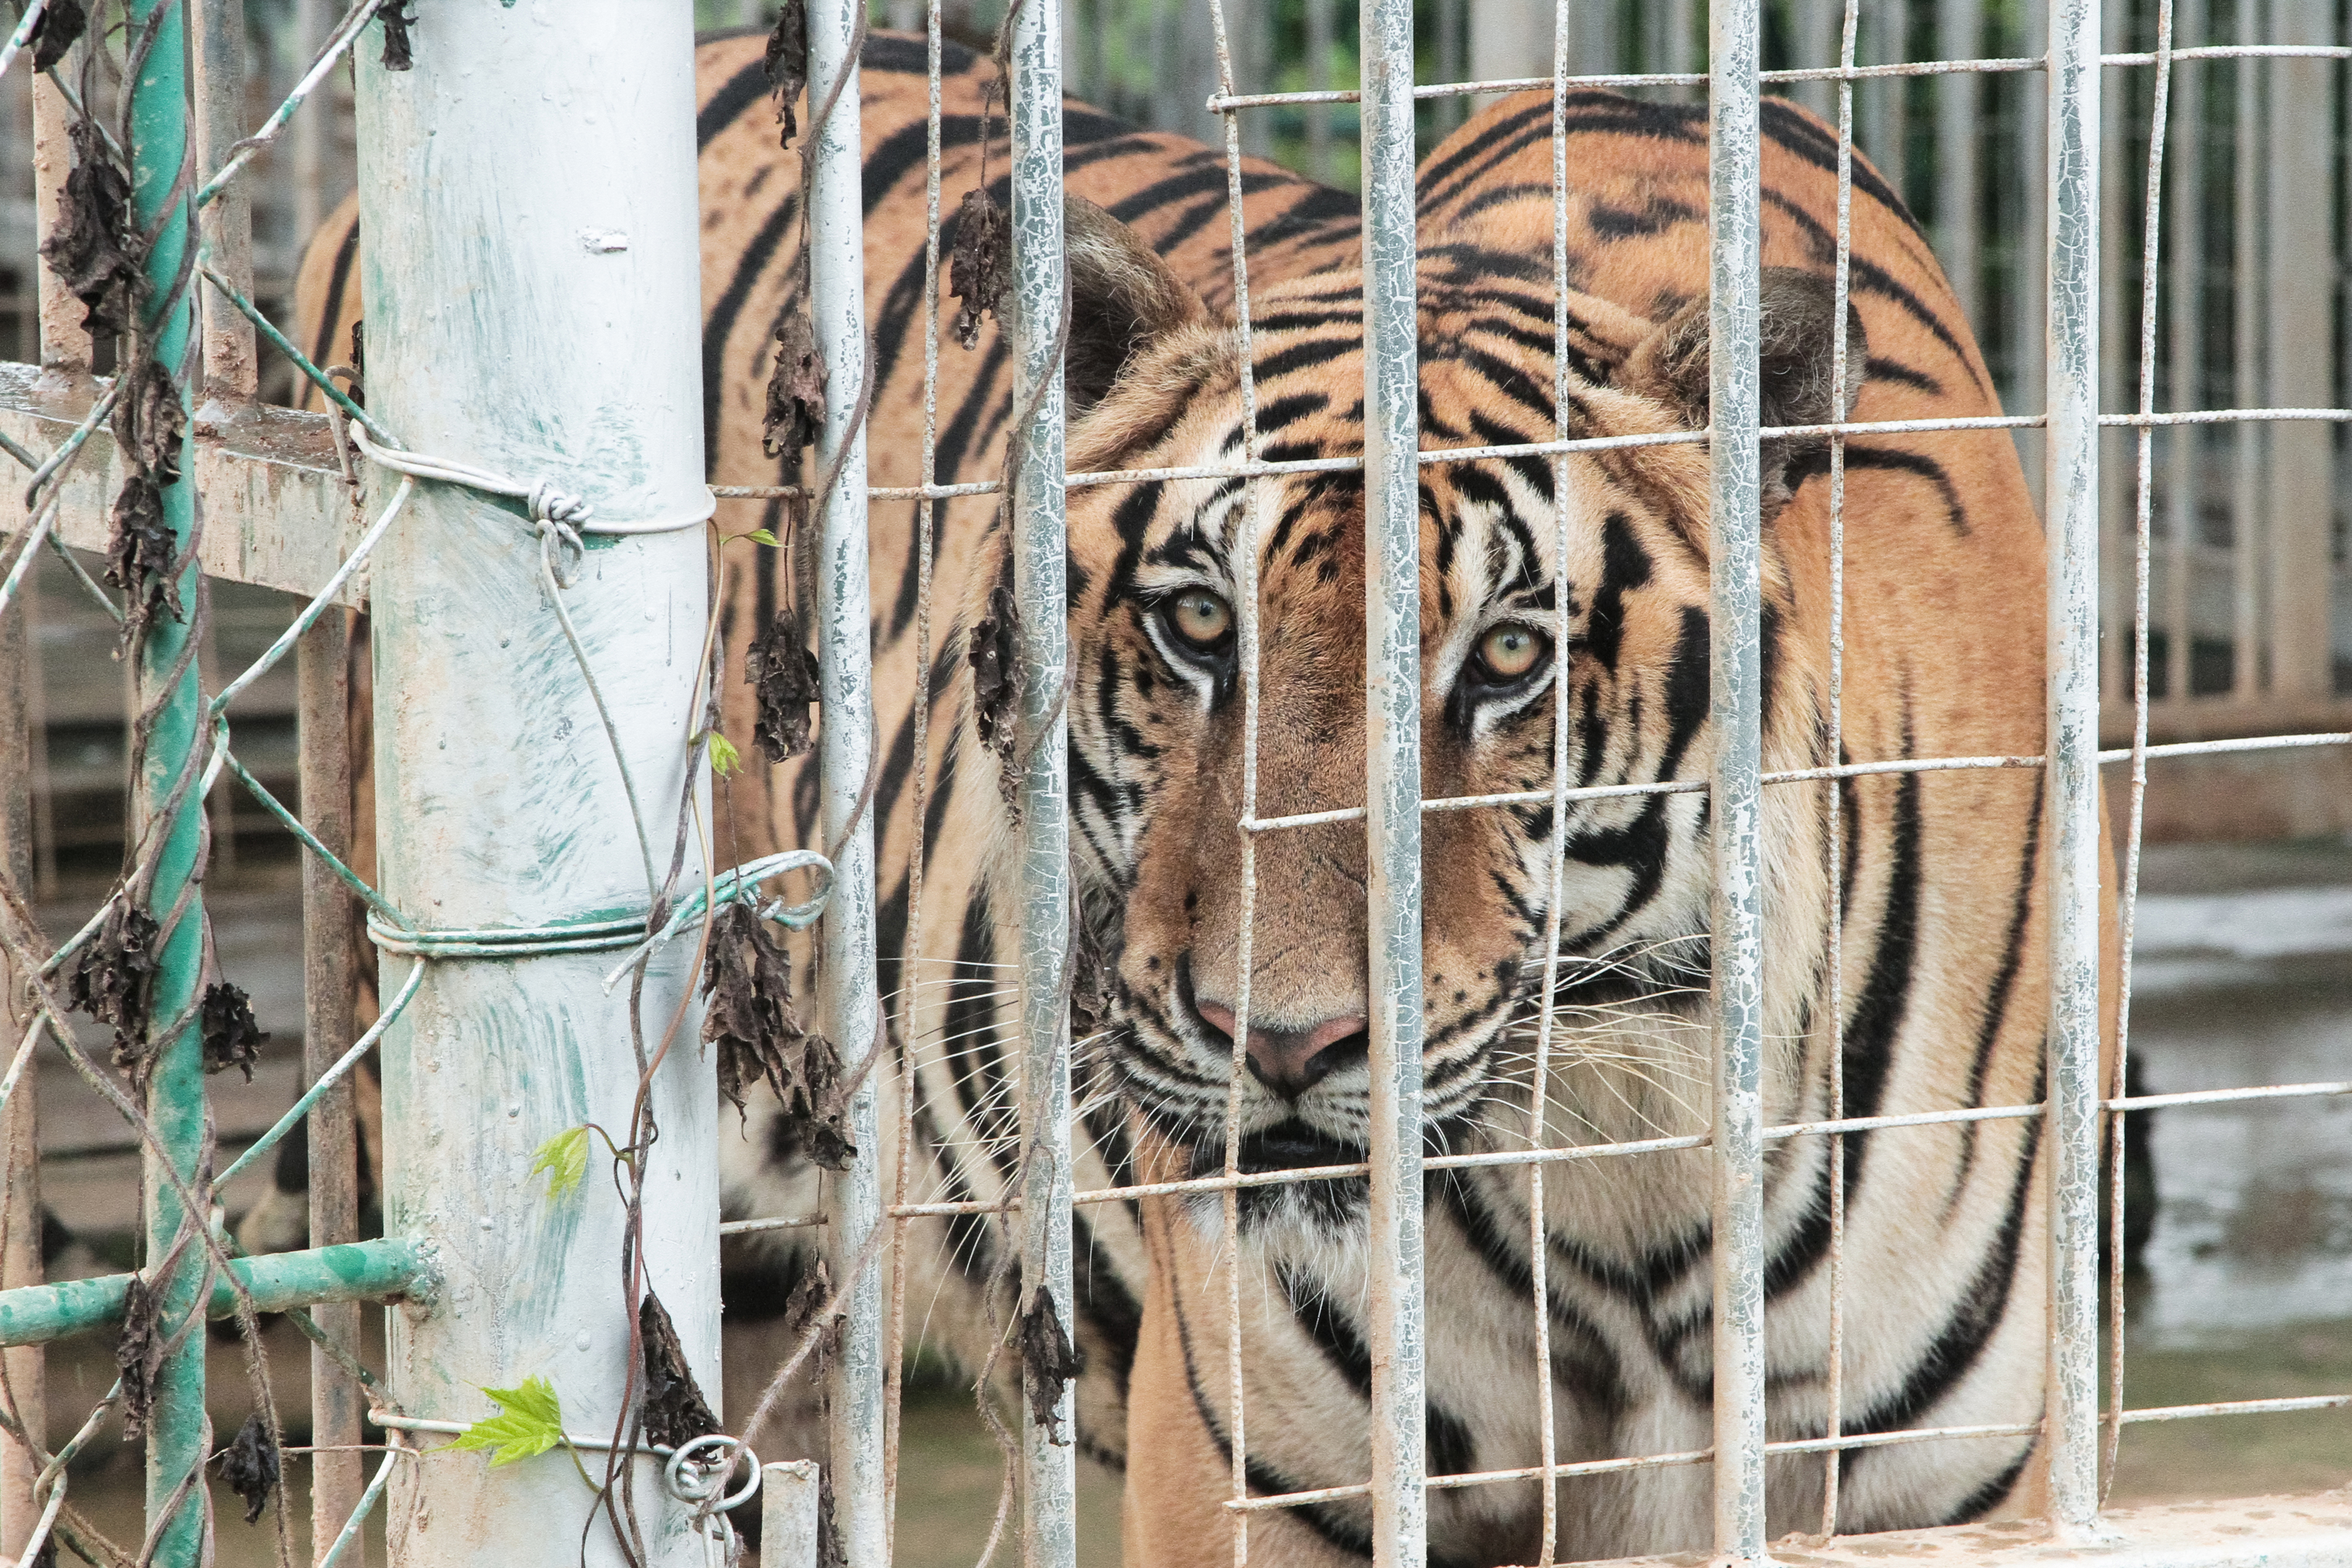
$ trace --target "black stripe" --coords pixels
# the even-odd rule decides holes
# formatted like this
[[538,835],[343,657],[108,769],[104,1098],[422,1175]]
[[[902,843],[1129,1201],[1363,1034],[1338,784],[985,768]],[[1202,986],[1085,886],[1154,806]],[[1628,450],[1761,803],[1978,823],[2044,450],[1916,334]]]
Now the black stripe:
[[[1981,1106],[1991,1057],[2006,1022],[2006,1012],[2024,955],[2026,929],[2032,911],[2036,881],[2042,795],[2042,775],[2037,772],[2033,776],[2033,801],[2024,826],[2023,847],[2002,963],[1987,994],[1964,1104]],[[1962,1155],[1949,1201],[1956,1205],[1970,1176],[1983,1122],[1964,1123]]]
[[725,379],[731,362],[728,353],[730,340],[751,290],[779,246],[797,209],[797,193],[788,192],[779,202],[737,260],[735,269],[725,289],[707,316],[703,334],[703,407],[707,467],[717,460],[718,427]]
[[749,105],[764,98],[770,90],[762,60],[751,59],[710,94],[699,108],[697,116],[697,153],[707,149],[717,136],[729,128]]
[[[2028,1195],[2032,1191],[2042,1123],[2038,1118],[2024,1121],[2011,1198],[1999,1232],[1969,1286],[1954,1305],[1937,1336],[1918,1359],[1902,1386],[1846,1426],[1853,1435],[1866,1435],[1900,1430],[1912,1426],[1968,1375],[2005,1316],[2020,1250]],[[1870,1450],[1849,1455],[1848,1467],[1870,1461]]]
[[1941,1522],[1949,1525],[1966,1524],[1980,1519],[2007,1498],[2036,1449],[2036,1444],[2029,1442],[2010,1465],[1980,1487]]
[[352,221],[341,238],[331,273],[328,294],[310,356],[313,363],[322,368],[332,362],[335,354],[332,335],[339,320],[347,286],[357,257],[360,229],[358,215],[354,208]]
[[[1891,1064],[1907,1013],[1908,994],[1918,958],[1922,825],[1920,773],[1897,774],[1888,840],[1885,905],[1878,923],[1868,975],[1845,1027],[1842,1058],[1846,1117],[1878,1115]],[[1845,1175],[1847,1200],[1852,1205],[1873,1140],[1868,1133],[1848,1134]],[[1915,752],[1906,696],[1902,756]]]

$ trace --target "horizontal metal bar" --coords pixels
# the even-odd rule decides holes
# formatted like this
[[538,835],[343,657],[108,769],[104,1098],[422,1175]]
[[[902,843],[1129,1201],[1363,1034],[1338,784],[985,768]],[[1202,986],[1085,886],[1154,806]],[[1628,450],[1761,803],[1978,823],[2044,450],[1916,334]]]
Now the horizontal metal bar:
[[[1234,462],[1067,473],[1064,481],[1068,489],[1129,483],[1273,477],[1280,475],[1360,471],[1360,457]],[[1416,454],[1422,466],[1675,445],[1703,444],[1710,437],[1706,429],[1498,445],[1430,448]],[[1759,437],[1768,439],[2029,429],[2043,426],[2042,416],[1988,416],[1904,420],[1851,421],[1760,428]],[[2124,413],[2098,416],[2100,426],[2126,428],[2286,422],[2352,423],[2352,409],[2303,408],[2230,408],[2150,414]],[[866,493],[871,500],[939,500],[996,493],[999,481],[984,480],[962,483],[870,487]],[[801,486],[711,486],[717,499],[761,500],[802,499]],[[1921,75],[1912,68],[1872,68],[1857,74]],[[1339,94],[1282,96],[1281,101],[1330,101]],[[1660,77],[1659,82],[1704,82],[1705,77]]]
[[820,1226],[826,1223],[826,1216],[821,1214],[722,1222],[719,1227],[720,1237],[780,1230]]
[[[380,1409],[370,1409],[367,1418],[370,1422],[387,1430],[447,1436],[461,1436],[471,1429],[471,1424],[448,1420],[411,1416]],[[602,1436],[565,1434],[562,1439],[567,1447],[588,1451],[610,1452],[617,1446],[609,1435]],[[632,1451],[667,1457],[675,1452],[674,1447],[659,1444],[641,1444]]]
[[[384,1238],[320,1248],[231,1260],[230,1268],[245,1285],[257,1311],[277,1311],[319,1302],[390,1299],[410,1294],[432,1278],[423,1254],[405,1238]],[[0,1345],[41,1344],[105,1326],[121,1320],[131,1275],[123,1274],[0,1291]],[[236,1292],[227,1281],[215,1279],[208,1306],[209,1317],[233,1316],[236,1303]]]
[[[2041,755],[1986,756],[1892,760],[1763,773],[1762,783],[1770,785],[1874,775],[1952,771],[2040,768],[2044,763]],[[1708,787],[1705,780],[1679,780],[1553,790],[1531,790],[1471,796],[1431,798],[1423,803],[1424,811],[1444,811],[1655,795],[1701,793]],[[2146,747],[2144,754],[2150,759],[2352,744],[2352,731],[2330,731],[2299,735],[2245,737],[2224,740],[2173,742]],[[1239,822],[1241,830],[1254,833],[1361,820],[1363,807],[1351,807]],[[2137,753],[2131,747],[2104,749],[2097,755],[2102,763],[2128,761]]]
[[[1097,1204],[1360,1177],[1369,1173],[1369,1164],[1360,1162],[1078,1191],[1072,1198],[1075,1205]],[[1863,1133],[1885,1130],[2027,1119],[2044,1113],[2045,1104],[2036,1102],[1818,1121],[1766,1127],[1761,1135],[1765,1141]],[[1712,1142],[1705,1133],[1611,1143],[1431,1156],[1422,1162],[1426,1170],[1523,1166],[1705,1148]],[[2135,1112],[2171,1108],[2282,1099],[2352,1095],[2352,1079],[2117,1098],[2099,1102],[2108,1111]],[[989,1199],[891,1205],[891,1218],[940,1217],[1019,1210],[1018,1199],[1007,1205]],[[730,1221],[720,1227],[722,1236],[822,1225],[822,1215]]]
[[[1427,1477],[1424,1484],[1431,1489],[1454,1489],[1552,1479],[1564,1479],[1637,1469],[1694,1465],[1711,1461],[1712,1448],[1606,1459]],[[1976,1439],[2039,1434],[2042,1423],[2038,1422],[1953,1426],[1769,1442],[1763,1447],[1767,1454],[1814,1453],[1936,1441]],[[1232,1511],[1255,1511],[1300,1506],[1370,1495],[1369,1484],[1356,1484],[1229,1500],[1223,1505]]]
[[2352,1080],[2346,1080],[2181,1092],[2109,1099],[2101,1102],[2104,1110],[2129,1112],[2162,1109],[2284,1099],[2352,1095]]
[[2330,1395],[2298,1396],[2219,1402],[2163,1407],[2147,1407],[2124,1411],[2120,1418],[2125,1425],[2242,1415],[2287,1413],[2352,1407],[2352,1394]]
[[[205,510],[201,568],[206,574],[312,597],[325,588],[359,531],[326,416],[257,405],[223,427],[198,426],[190,443],[192,473]],[[0,432],[36,452],[46,453],[72,433],[111,384],[99,377],[64,384],[26,364],[0,363]],[[100,428],[63,485],[56,536],[75,548],[103,553],[111,541],[111,502],[125,478],[110,433]],[[0,534],[19,534],[29,525],[20,488],[0,487]],[[366,574],[346,582],[337,602],[358,607],[365,603]]]
[[[2025,1521],[1998,1521],[1977,1524],[1805,1541],[1798,1550],[1807,1568],[1890,1568],[1890,1564],[1915,1564],[1924,1568],[2044,1568],[2062,1560],[2068,1568],[2344,1568],[2352,1563],[2352,1495],[2337,1491],[2103,1510],[2100,1520],[2115,1532],[2111,1541],[2054,1547],[2047,1531]],[[1619,1560],[1611,1568],[1685,1568],[1695,1558],[1661,1556]]]
[[[1766,85],[1821,81],[1854,81],[1911,77],[2036,72],[2045,68],[2044,56],[1918,61],[1873,66],[1796,68],[1761,71],[1759,78]],[[2326,46],[2225,45],[2170,49],[2169,60],[2267,58],[2352,58],[2352,47]],[[1360,95],[1354,89],[1210,95],[1204,106],[1213,114],[1245,109],[1356,102]],[[1711,79],[1706,72],[1572,74],[1556,79],[1568,87],[1703,87]],[[1556,79],[1543,76],[1416,85],[1413,97],[1426,99],[1551,89]],[[2101,55],[2099,64],[2108,69],[2158,64],[2158,56],[2148,50]]]

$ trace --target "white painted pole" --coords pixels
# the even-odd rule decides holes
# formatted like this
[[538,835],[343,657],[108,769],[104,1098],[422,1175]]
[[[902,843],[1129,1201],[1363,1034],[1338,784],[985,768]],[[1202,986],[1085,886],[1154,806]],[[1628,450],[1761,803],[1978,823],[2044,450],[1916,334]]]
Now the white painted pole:
[[[562,597],[614,719],[658,868],[671,860],[708,605],[702,451],[691,6],[679,0],[567,0],[558,26],[541,8],[456,4],[420,10],[412,70],[385,70],[373,28],[357,52],[362,217],[368,298],[370,409],[411,448],[529,480],[543,478],[595,504],[593,525],[685,526],[588,541]],[[599,1143],[580,1187],[560,1199],[529,1172],[550,1136],[591,1121],[625,1139],[644,1053],[677,1030],[650,1089],[660,1137],[646,1153],[645,1277],[680,1331],[689,1368],[709,1396],[719,1393],[715,1085],[688,1002],[693,942],[671,943],[650,966],[633,1047],[629,985],[603,989],[616,953],[575,937],[572,950],[441,961],[385,1040],[386,1226],[431,1248],[442,1279],[436,1302],[391,1313],[391,1388],[411,1416],[473,1422],[493,1411],[482,1390],[546,1377],[573,1434],[611,1434],[630,1366],[623,1213]],[[616,758],[541,580],[540,541],[516,504],[454,485],[423,483],[372,565],[379,844],[383,891],[423,930],[509,930],[604,922],[624,931],[647,910],[647,873]],[[609,1523],[587,1527],[593,1495],[561,1449],[493,1469],[480,1453],[445,1452],[399,1470],[390,1513],[393,1564],[567,1568],[622,1560]],[[652,1564],[699,1564],[702,1548],[649,1457],[625,1466]],[[679,886],[699,884],[701,865],[689,833]],[[396,477],[374,469],[370,487],[381,505]]]
[[2099,430],[2096,426],[2099,355],[2100,0],[2054,0],[2050,8],[2046,260],[2050,289],[2045,337],[2048,385],[2044,489],[2049,554],[2046,780],[2052,837],[2048,944],[2050,969],[2046,1142],[2052,1165],[2049,1230],[2049,1324],[2044,1450],[2049,1470],[2049,1521],[2054,1539],[2076,1545],[2099,1540],[2097,1244],[2100,900],[2097,742]]
[[[836,875],[820,932],[819,1025],[853,1072],[879,1039],[875,918],[875,835],[866,785],[875,747],[869,607],[866,437],[855,416],[866,365],[858,63],[849,53],[863,0],[826,0],[808,9],[811,302],[813,333],[826,367],[824,426],[804,471],[813,485],[836,474],[831,491],[820,497],[814,602],[819,672],[821,830]],[[884,1279],[879,1261],[866,1263],[884,1218],[877,1087],[886,1069],[866,1073],[845,1110],[845,1134],[858,1152],[848,1167],[827,1180],[826,1247],[841,1320],[840,1349],[828,1366],[832,1521],[846,1568],[886,1568],[888,1535],[885,1454]]]
[[1370,1032],[1370,1301],[1372,1557],[1377,1568],[1418,1568],[1428,1560],[1425,1285],[1423,1275],[1422,832],[1419,451],[1412,9],[1408,0],[1372,0],[1359,9],[1365,212],[1364,313],[1367,786]]

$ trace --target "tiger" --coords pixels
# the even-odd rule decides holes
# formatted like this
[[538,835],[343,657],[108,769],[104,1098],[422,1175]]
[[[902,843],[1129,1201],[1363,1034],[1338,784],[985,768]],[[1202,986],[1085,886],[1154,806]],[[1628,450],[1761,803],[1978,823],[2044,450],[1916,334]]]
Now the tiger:
[[[1361,473],[1321,471],[1095,484],[1068,491],[1072,874],[1097,1025],[1076,1047],[1076,1185],[1097,1190],[1217,1174],[1234,1098],[1247,1173],[1361,1162],[1369,1139],[1367,852],[1360,821],[1259,833],[1241,1081],[1241,823],[1363,804],[1365,559]],[[1705,793],[1668,792],[1433,812],[1424,816],[1425,1147],[1469,1155],[1702,1134],[1708,1129],[1710,818]],[[1685,442],[1425,463],[1420,470],[1423,794],[1433,799],[1547,790],[1558,690],[1572,786],[1705,781],[1710,769],[1707,450]],[[2042,776],[2021,769],[1846,775],[1765,792],[1765,1118],[1780,1124],[1828,1117],[1834,1051],[1848,1118],[2040,1100],[2049,995]],[[1554,289],[1553,100],[1503,97],[1438,144],[1418,168],[1421,445],[1506,448],[1554,439],[1557,374],[1571,437],[1688,435],[1707,426],[1708,178],[1706,110],[1580,88],[1565,97],[1567,294]],[[1158,1567],[1227,1561],[1234,1467],[1225,1303],[1236,1299],[1251,1493],[1360,1488],[1371,1470],[1367,1188],[1344,1178],[1244,1189],[1232,1236],[1214,1193],[1081,1204],[1074,1218],[1079,1452],[1123,1472],[1122,1554]],[[1243,169],[1250,332],[1238,331],[1221,154],[1067,106],[1071,470],[1226,467],[1253,448],[1265,459],[1355,458],[1363,448],[1360,225],[1355,202],[1260,163]],[[1802,437],[1762,445],[1764,766],[1770,771],[2041,749],[2044,547],[2014,447],[2001,431],[1856,435],[1843,444],[1843,693],[1832,722],[1830,451]],[[1008,515],[983,495],[931,507],[939,625],[929,672],[917,668],[916,506],[877,501],[872,525],[880,948],[890,1037],[883,1125],[912,1129],[908,1201],[984,1206],[1006,1196],[1017,1167],[1012,805],[973,668],[1012,566]],[[1543,1383],[1564,1465],[1710,1446],[1709,1154],[1678,1149],[1551,1165],[1537,1217],[1523,1169],[1451,1165],[1426,1177],[1427,1455],[1436,1477],[1537,1467]],[[1843,1433],[2032,1425],[2043,1405],[2047,1154],[2036,1116],[1853,1132],[1844,1139]],[[1762,111],[1762,422],[1771,427],[1998,414],[1988,368],[1919,225],[1866,158],[1853,158],[1847,381],[1834,377],[1837,140],[1805,110],[1769,99]],[[796,289],[794,170],[778,152],[751,37],[702,46],[707,436],[715,484],[796,483],[807,467],[760,447],[771,343]],[[873,484],[920,479],[923,47],[877,33],[863,55]],[[1814,1438],[1828,1427],[1831,1157],[1825,1138],[1769,1142],[1764,1192],[1769,1436]],[[1848,1451],[1834,1525],[1848,1533],[2041,1513],[2034,1435],[2014,1431]],[[1587,1560],[1706,1547],[1708,1468],[1690,1463],[1558,1479],[1558,1555]],[[995,1217],[909,1220],[908,1318],[971,1366],[1003,1328],[1013,1240]],[[983,325],[978,349],[940,354],[939,481],[999,478],[1012,410],[1005,340]],[[1431,1563],[1527,1563],[1542,1552],[1543,1480],[1529,1478],[1428,1491]],[[816,1208],[824,1178],[777,1110],[759,1105],[719,1154],[730,1215]],[[726,859],[815,838],[816,782],[806,757],[747,769],[722,787]],[[1371,1504],[1353,1494],[1252,1514],[1253,1556],[1314,1568],[1369,1560]],[[747,737],[756,719],[740,651],[790,592],[771,558],[724,580],[725,730]],[[944,208],[982,177],[991,62],[946,49]],[[1780,1454],[1765,1470],[1770,1532],[1818,1527],[1828,1470],[1820,1454]],[[1258,589],[1256,791],[1246,799],[1237,587]],[[305,341],[340,344],[359,308],[348,282],[333,309],[312,289]],[[2116,1026],[2112,876],[2102,880],[2103,1027]],[[1538,1366],[1530,1234],[1543,1235],[1549,1366]],[[311,247],[323,269],[352,247],[350,220]],[[1533,1043],[1549,1025],[1551,1068],[1536,1105]],[[781,1242],[767,1294],[803,1255]],[[921,920],[908,873],[924,853]]]
[[[950,1035],[962,1067],[942,1072],[919,1112],[928,1146],[954,1152],[934,1181],[962,1194],[971,1153],[1003,1135],[1003,1061],[971,1075],[990,1049],[1007,947],[985,926],[965,927],[961,868],[933,847],[928,929],[946,941],[919,954],[908,949],[913,693],[919,689],[914,503],[881,500],[870,506],[876,715],[884,743],[874,791],[879,866],[894,868],[878,899],[878,940],[893,1029]],[[764,58],[765,31],[748,28],[701,35],[696,47],[706,447],[713,484],[775,487],[806,480],[799,455],[766,452],[765,404],[778,325],[802,288],[799,152],[805,135],[784,147]],[[924,37],[873,29],[860,49],[860,112],[867,218],[865,241],[875,389],[867,424],[870,481],[881,487],[920,483],[929,45]],[[1187,138],[1138,129],[1074,99],[1064,110],[1066,187],[1149,241],[1198,298],[1221,306],[1234,290],[1224,156]],[[1360,244],[1356,198],[1252,157],[1241,171],[1253,272],[1310,274],[1352,258]],[[306,245],[296,282],[293,339],[316,363],[364,383],[364,309],[357,193],[345,198]],[[942,275],[959,233],[958,199],[982,179],[983,128],[995,139],[984,168],[996,203],[1008,204],[1005,102],[998,68],[983,49],[941,41]],[[915,1330],[948,1358],[976,1368],[985,1358],[983,1313],[970,1299],[1002,1260],[992,1231],[971,1222],[913,1224]],[[1124,1222],[1105,1239],[1122,1259],[1083,1278],[1080,1347],[1104,1373],[1085,1384],[1080,1425],[1087,1455],[1116,1468],[1123,1454],[1123,1364],[1131,1352],[1141,1253]],[[939,361],[937,470],[943,482],[1001,472],[1012,369],[992,325],[969,353],[949,341]],[[734,865],[815,838],[815,771],[810,756],[742,770],[719,784],[719,850]],[[743,1137],[721,1141],[722,1198],[729,1218],[805,1215],[821,1208],[820,1180],[773,1111],[753,1103]],[[790,566],[779,552],[750,569],[733,546],[719,634],[727,657],[723,728],[753,761],[754,695],[745,680],[745,644],[791,599]],[[813,1255],[787,1233],[728,1240],[721,1287],[730,1329],[778,1317]],[[293,1138],[273,1167],[271,1189],[239,1218],[239,1241],[254,1252],[299,1247],[307,1237],[307,1150]],[[354,639],[352,676],[354,869],[372,879],[375,832],[364,635]],[[967,578],[991,502],[966,499],[935,509],[940,604]],[[381,1112],[376,1086],[360,1079],[363,1188],[381,1190]],[[786,501],[771,500],[720,518],[725,532],[790,536]],[[932,664],[940,680],[959,667],[945,610]],[[926,767],[940,792],[954,775],[954,748],[935,743]],[[898,996],[925,994],[919,1026]],[[324,399],[307,387],[295,405],[318,412]],[[373,1018],[372,976],[358,1023]]]

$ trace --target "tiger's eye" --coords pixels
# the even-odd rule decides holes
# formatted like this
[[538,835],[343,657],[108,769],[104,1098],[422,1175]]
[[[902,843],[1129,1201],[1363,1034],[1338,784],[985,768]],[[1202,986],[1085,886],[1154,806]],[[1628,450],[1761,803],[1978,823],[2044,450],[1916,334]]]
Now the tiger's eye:
[[1492,680],[1504,683],[1522,678],[1533,669],[1540,660],[1549,640],[1535,628],[1521,623],[1507,623],[1493,627],[1483,636],[1477,647],[1477,654],[1485,674]]
[[1208,648],[1222,641],[1233,626],[1233,612],[1224,598],[1206,589],[1193,588],[1181,591],[1169,599],[1164,614],[1169,625],[1181,639],[1197,647]]

